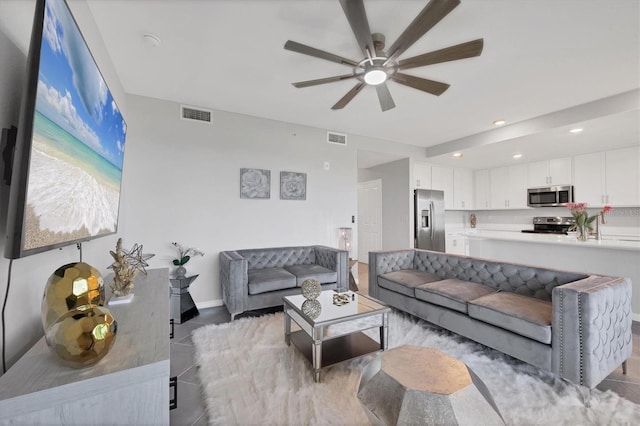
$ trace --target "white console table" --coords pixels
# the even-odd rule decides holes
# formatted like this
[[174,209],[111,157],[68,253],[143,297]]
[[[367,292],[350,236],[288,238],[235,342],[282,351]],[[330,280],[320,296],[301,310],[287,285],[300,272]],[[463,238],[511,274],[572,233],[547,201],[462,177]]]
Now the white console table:
[[[115,344],[104,358],[92,367],[77,369],[65,366],[47,346],[43,337],[13,366],[0,379],[0,424],[140,424],[169,425],[169,385],[170,363],[169,322],[169,272],[167,268],[149,270],[147,276],[141,274],[136,278],[133,302],[123,305],[107,306],[117,320],[118,328]],[[108,285],[111,277],[105,277],[105,286],[109,297]]]

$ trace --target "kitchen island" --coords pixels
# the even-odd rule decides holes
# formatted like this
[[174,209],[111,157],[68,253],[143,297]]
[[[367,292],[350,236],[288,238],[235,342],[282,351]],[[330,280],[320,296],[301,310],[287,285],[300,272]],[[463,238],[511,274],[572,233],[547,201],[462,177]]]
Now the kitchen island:
[[632,280],[632,308],[634,321],[640,321],[640,241],[608,239],[597,240],[591,239],[585,242],[580,242],[572,235],[531,234],[509,231],[476,230],[465,234],[469,240],[469,256],[521,263],[543,267],[593,274],[628,277]]

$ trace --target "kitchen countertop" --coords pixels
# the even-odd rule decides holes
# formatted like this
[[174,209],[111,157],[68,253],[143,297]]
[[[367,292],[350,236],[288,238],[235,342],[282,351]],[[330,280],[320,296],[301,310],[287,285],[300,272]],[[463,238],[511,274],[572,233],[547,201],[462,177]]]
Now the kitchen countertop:
[[578,241],[574,234],[566,235],[556,235],[544,234],[524,233],[516,231],[483,230],[479,229],[466,229],[457,231],[449,231],[448,233],[453,233],[466,236],[471,239],[489,239],[511,241],[517,241],[542,244],[548,244],[572,246],[576,246],[584,248],[628,250],[640,252],[640,240],[633,236],[623,237],[606,236],[600,240],[590,239],[586,242]]

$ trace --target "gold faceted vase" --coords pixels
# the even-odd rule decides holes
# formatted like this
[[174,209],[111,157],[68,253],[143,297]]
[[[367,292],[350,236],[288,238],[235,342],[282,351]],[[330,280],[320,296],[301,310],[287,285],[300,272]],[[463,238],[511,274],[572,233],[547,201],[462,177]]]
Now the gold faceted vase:
[[97,269],[85,263],[81,262],[64,265],[57,269],[49,278],[45,288],[41,307],[42,321],[46,343],[65,363],[73,367],[80,368],[95,364],[105,356],[114,344],[117,331],[117,322],[108,309],[104,307],[105,298],[104,281]]

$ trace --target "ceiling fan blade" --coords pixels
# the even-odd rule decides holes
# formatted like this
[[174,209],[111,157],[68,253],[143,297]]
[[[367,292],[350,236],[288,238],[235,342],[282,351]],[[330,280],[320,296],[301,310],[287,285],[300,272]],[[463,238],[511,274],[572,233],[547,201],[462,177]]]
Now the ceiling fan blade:
[[334,110],[341,109],[345,107],[364,87],[366,83],[360,82],[355,86],[342,98],[330,109]]
[[375,49],[364,6],[363,0],[340,0],[340,3],[347,18],[358,43],[365,57],[367,56],[367,49],[371,56],[375,56]]
[[383,112],[395,107],[395,104],[386,83],[381,84],[376,86],[376,89],[381,108]]
[[390,55],[388,60],[394,60],[418,40],[455,8],[460,4],[460,0],[431,0],[391,46],[387,51]]
[[303,44],[288,40],[283,47],[286,49],[295,52],[338,63],[351,66],[357,66],[357,62],[337,55],[308,46]]
[[297,82],[291,84],[297,88],[301,88],[328,83],[335,82],[352,78],[356,76],[353,74],[345,74],[347,75],[342,75],[313,80]]
[[483,49],[483,39],[478,39],[472,41],[463,43],[453,46],[430,52],[417,56],[403,60],[398,62],[398,68],[402,70],[445,62],[458,60],[472,57],[479,56]]
[[435,95],[439,96],[451,86],[445,83],[435,81],[423,78],[400,73],[395,73],[390,78],[398,83]]

